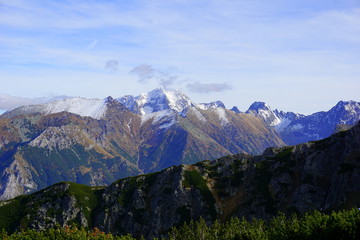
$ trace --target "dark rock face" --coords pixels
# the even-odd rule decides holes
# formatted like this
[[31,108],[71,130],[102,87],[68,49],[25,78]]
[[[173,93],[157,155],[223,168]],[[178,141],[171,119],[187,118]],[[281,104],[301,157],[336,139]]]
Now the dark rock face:
[[[0,211],[6,213],[0,216],[0,227],[17,229],[23,227],[30,227],[39,229],[56,224],[64,225],[75,222],[82,226],[97,227],[101,230],[117,234],[130,233],[136,236],[144,235],[150,238],[164,235],[172,226],[176,226],[192,219],[197,220],[201,215],[209,224],[216,219],[224,221],[234,216],[249,218],[269,218],[281,211],[287,214],[295,212],[300,213],[314,209],[327,211],[360,207],[360,135],[360,124],[348,130],[338,133],[324,140],[279,148],[268,148],[262,155],[254,156],[243,154],[231,155],[217,160],[200,162],[194,165],[184,165],[168,168],[160,172],[118,180],[107,187],[99,188],[70,183],[61,183],[36,193],[0,203]],[[16,216],[11,218],[9,226],[3,224],[7,211],[21,202],[21,207]]]
[[241,112],[238,108],[237,106],[233,106],[230,110],[236,113],[241,113]]
[[[187,185],[186,178],[188,167],[182,166],[165,169],[160,173],[123,180],[118,181],[107,188],[102,195],[102,201],[99,209],[105,209],[96,216],[95,223],[100,228],[113,233],[119,234],[123,231],[135,233],[136,235],[157,236],[165,233],[172,227],[202,216],[209,222],[213,221],[215,216],[214,200],[208,202],[203,196],[201,191],[193,187],[193,185]],[[202,176],[196,172],[200,178]]]

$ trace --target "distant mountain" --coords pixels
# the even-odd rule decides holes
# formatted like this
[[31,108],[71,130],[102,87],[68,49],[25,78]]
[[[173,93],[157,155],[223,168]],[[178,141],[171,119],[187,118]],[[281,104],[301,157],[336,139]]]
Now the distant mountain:
[[263,120],[267,124],[272,127],[277,131],[284,142],[290,145],[322,139],[327,137],[334,132],[339,124],[344,125],[355,125],[360,119],[360,103],[353,101],[340,101],[339,103],[328,111],[318,112],[307,116],[290,112],[285,112],[271,109],[268,105],[262,102],[256,102],[250,106],[246,113],[251,114]]
[[305,115],[292,113],[293,112],[286,112],[275,110],[273,111],[266,103],[262,102],[254,102],[249,108],[246,112],[247,113],[255,116],[261,119],[267,124],[274,128],[278,131],[280,132],[289,125],[292,121],[305,117]]
[[8,111],[21,106],[25,105],[38,104],[42,104],[55,101],[56,100],[70,98],[69,96],[59,95],[61,96],[41,97],[33,98],[21,97],[13,96],[5,94],[0,94],[0,114],[6,111]]
[[128,96],[116,99],[110,97],[102,99],[69,98],[44,104],[19,107],[0,116],[0,199],[7,199],[43,188],[60,181],[70,181],[91,185],[107,185],[119,178],[157,171],[174,165],[194,163],[206,159],[214,159],[225,155],[239,153],[250,153],[259,154],[267,147],[285,145],[274,130],[252,115],[242,113],[238,114],[222,107],[220,102],[204,104],[199,107],[181,92],[162,89],[156,89],[150,92],[136,97]]
[[37,114],[47,115],[55,113],[64,112],[74,113],[78,115],[91,117],[95,119],[99,119],[105,115],[106,109],[106,100],[97,99],[75,98],[66,98],[68,99],[63,99],[44,104],[28,105],[19,107],[11,111],[7,112],[2,115],[3,118],[9,118],[20,115],[28,114],[32,114],[39,113]]
[[233,106],[230,110],[235,112],[236,113],[241,113],[241,111],[237,108],[239,107]]
[[58,225],[64,226],[74,223],[84,227],[96,227],[103,231],[118,234],[130,233],[134,236],[144,235],[148,238],[165,234],[170,228],[202,217],[207,224],[216,220],[225,221],[235,216],[237,217],[269,219],[280,211],[288,215],[295,213],[300,214],[315,209],[326,212],[360,207],[360,129],[360,123],[349,130],[340,132],[328,138],[319,141],[278,148],[268,148],[259,156],[240,154],[224,157],[217,160],[200,162],[194,165],[186,165],[174,166],[155,173],[118,180],[107,187],[91,187],[68,182],[59,183],[36,193],[0,203],[0,227],[10,231],[28,227],[40,230]]

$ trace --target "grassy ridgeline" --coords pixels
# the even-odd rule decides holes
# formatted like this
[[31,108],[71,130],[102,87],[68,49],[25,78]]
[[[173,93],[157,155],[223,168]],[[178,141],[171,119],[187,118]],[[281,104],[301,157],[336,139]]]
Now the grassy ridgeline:
[[[213,225],[207,226],[202,218],[195,222],[191,222],[178,228],[172,228],[166,239],[177,240],[223,240],[260,239],[279,240],[283,239],[302,240],[313,239],[319,240],[338,239],[336,240],[360,239],[360,210],[354,209],[346,211],[333,212],[330,214],[326,214],[316,211],[308,213],[301,217],[294,215],[288,218],[281,214],[267,222],[260,220],[249,221],[242,219],[234,218],[227,222],[221,224],[216,221]],[[50,240],[61,239],[108,239],[129,240],[136,239],[129,235],[119,236],[115,236],[101,232],[97,229],[88,231],[74,227],[66,227],[64,228],[55,228],[44,231],[27,230],[9,235],[4,231],[0,234],[0,239],[16,240],[35,239],[46,239]]]

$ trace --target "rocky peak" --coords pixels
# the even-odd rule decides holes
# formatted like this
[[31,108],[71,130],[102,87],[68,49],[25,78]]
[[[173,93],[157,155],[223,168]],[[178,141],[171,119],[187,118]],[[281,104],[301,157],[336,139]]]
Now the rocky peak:
[[121,113],[125,111],[128,111],[127,107],[122,103],[116,100],[110,96],[103,101],[106,103],[107,110],[107,114],[111,109],[111,111],[115,111],[119,113]]
[[280,111],[276,109],[272,112],[274,112],[274,114],[280,118],[286,118],[290,120],[294,120],[304,117],[305,115],[297,113],[292,112],[288,112]]
[[281,121],[281,120],[271,109],[265,102],[254,102],[249,108],[246,112],[247,113],[255,116],[261,119],[267,124],[274,127],[274,126],[278,125]]
[[247,111],[248,113],[248,111],[252,111],[259,112],[259,110],[262,110],[271,111],[271,108],[264,102],[257,101],[252,104],[251,105]]
[[348,101],[342,101],[344,100],[340,101],[332,108],[339,109],[337,108],[342,108],[349,109],[352,105],[352,107],[356,107],[360,105],[360,103],[357,102],[352,100]]
[[117,101],[123,104],[132,112],[137,114],[141,114],[139,106],[137,102],[137,100],[134,96],[130,95],[126,95],[122,97],[117,99]]
[[334,118],[332,119],[337,120],[339,124],[354,124],[359,118],[360,120],[360,104],[359,102],[351,101],[340,101],[334,107],[329,110],[328,115],[329,113],[329,118]]
[[212,109],[221,108],[225,108],[225,106],[223,102],[219,101],[213,101],[215,102],[206,103],[202,103],[195,105],[199,108],[205,110]]
[[105,99],[105,103],[113,102],[114,101],[113,97],[109,96],[106,98]]
[[230,110],[236,113],[241,113],[241,112],[238,108],[237,106],[233,106]]

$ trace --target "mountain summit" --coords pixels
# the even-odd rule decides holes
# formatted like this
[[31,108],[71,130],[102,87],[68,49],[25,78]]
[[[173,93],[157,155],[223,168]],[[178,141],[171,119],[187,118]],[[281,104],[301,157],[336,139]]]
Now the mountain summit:
[[158,88],[147,93],[143,93],[136,97],[129,95],[116,99],[123,104],[131,111],[135,113],[139,113],[143,115],[161,111],[170,109],[175,111],[180,115],[184,116],[189,108],[195,105],[188,96],[177,90],[167,90],[163,88]]

